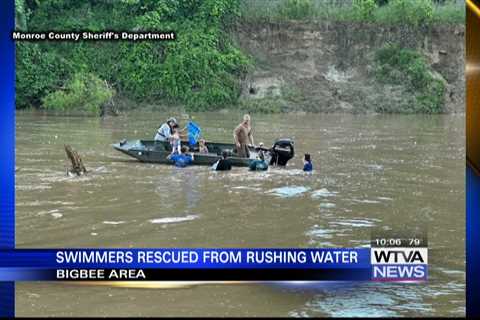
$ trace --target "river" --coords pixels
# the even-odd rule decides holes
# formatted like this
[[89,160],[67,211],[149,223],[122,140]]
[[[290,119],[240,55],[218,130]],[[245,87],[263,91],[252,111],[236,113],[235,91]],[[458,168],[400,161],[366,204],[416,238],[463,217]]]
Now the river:
[[[372,228],[388,230],[406,226],[428,226],[430,278],[427,284],[387,284],[383,283],[351,284],[241,284],[237,283],[173,284],[168,288],[151,284],[140,288],[47,283],[16,283],[16,311],[18,316],[371,316],[465,316],[465,170],[464,115],[352,115],[348,114],[288,115],[256,115],[252,116],[255,141],[271,145],[276,138],[289,137],[295,139],[296,155],[285,169],[270,168],[267,172],[249,172],[244,168],[234,168],[231,172],[217,173],[202,167],[177,168],[172,166],[139,163],[116,151],[109,145],[124,138],[152,138],[156,129],[168,114],[132,112],[122,116],[102,119],[91,117],[45,115],[37,112],[16,112],[16,248],[105,247],[358,247],[368,245]],[[200,113],[189,115],[200,125],[207,140],[231,142],[233,128],[241,118],[241,114],[221,113]],[[69,143],[81,155],[89,173],[81,177],[67,177],[68,164],[63,147]],[[315,172],[311,175],[301,172],[303,153],[312,154]],[[179,116],[182,125],[185,117]]]

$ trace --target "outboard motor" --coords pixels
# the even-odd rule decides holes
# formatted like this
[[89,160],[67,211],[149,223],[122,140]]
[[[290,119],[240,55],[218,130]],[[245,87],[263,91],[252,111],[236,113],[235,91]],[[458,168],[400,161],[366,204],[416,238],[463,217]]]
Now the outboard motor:
[[270,165],[286,166],[287,162],[295,156],[294,149],[294,141],[290,139],[278,139],[274,144],[270,150],[271,156]]

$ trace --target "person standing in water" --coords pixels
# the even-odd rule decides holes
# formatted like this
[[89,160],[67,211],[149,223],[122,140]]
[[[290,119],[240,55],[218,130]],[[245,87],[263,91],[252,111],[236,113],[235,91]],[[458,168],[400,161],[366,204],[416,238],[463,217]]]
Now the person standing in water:
[[252,171],[264,171],[268,170],[268,164],[265,160],[263,151],[260,150],[257,156],[257,158],[256,160],[252,160],[249,165],[249,170]]
[[251,119],[249,114],[245,114],[242,122],[235,129],[233,133],[235,146],[235,151],[239,157],[243,157],[248,158],[250,155],[248,148],[248,145],[254,145],[253,134],[252,136]]
[[177,154],[171,154],[166,158],[174,162],[175,166],[180,167],[185,167],[191,164],[193,164],[192,163],[194,159],[193,154],[189,153],[189,148],[186,146],[182,146],[181,149],[181,153]]
[[226,151],[223,151],[222,154],[222,158],[215,163],[212,167],[213,170],[218,171],[228,171],[232,169],[232,166],[230,160],[227,159],[228,155]]
[[303,171],[308,172],[309,172],[313,171],[313,165],[312,163],[310,154],[305,154],[304,157],[304,164]]

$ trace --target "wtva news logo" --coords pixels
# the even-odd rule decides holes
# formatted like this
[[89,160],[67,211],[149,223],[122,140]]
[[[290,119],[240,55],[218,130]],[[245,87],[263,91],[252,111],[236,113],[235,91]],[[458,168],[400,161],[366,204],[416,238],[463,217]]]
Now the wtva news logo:
[[371,248],[372,280],[377,281],[395,282],[402,281],[426,281],[428,273],[428,248],[422,247],[389,247],[385,248]]

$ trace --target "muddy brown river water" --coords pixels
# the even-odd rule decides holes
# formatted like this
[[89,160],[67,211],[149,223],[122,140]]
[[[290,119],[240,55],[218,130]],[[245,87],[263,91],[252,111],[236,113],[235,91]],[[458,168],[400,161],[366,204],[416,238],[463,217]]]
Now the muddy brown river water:
[[[464,117],[453,115],[426,116],[374,115],[253,115],[254,140],[269,145],[278,137],[294,138],[297,153],[285,169],[272,168],[265,172],[249,172],[244,168],[236,168],[226,173],[211,172],[207,167],[176,168],[172,166],[139,163],[113,150],[110,144],[125,138],[151,138],[166,114],[133,112],[116,118],[70,117],[18,112],[16,119],[16,241],[19,248],[98,247],[367,247],[373,227],[388,230],[404,226],[428,226],[430,278],[427,284],[386,284],[382,283],[307,285],[299,283],[253,284],[223,283],[193,284],[172,284],[170,288],[154,286],[135,288],[28,282],[16,284],[16,311],[18,316],[285,316],[465,316],[465,170]],[[233,128],[241,118],[239,114],[201,113],[191,115],[201,126],[206,140],[231,142]],[[89,173],[79,178],[66,177],[67,164],[63,143],[71,144],[81,155]],[[307,152],[312,155],[315,171],[312,175],[302,173],[302,155]]]

